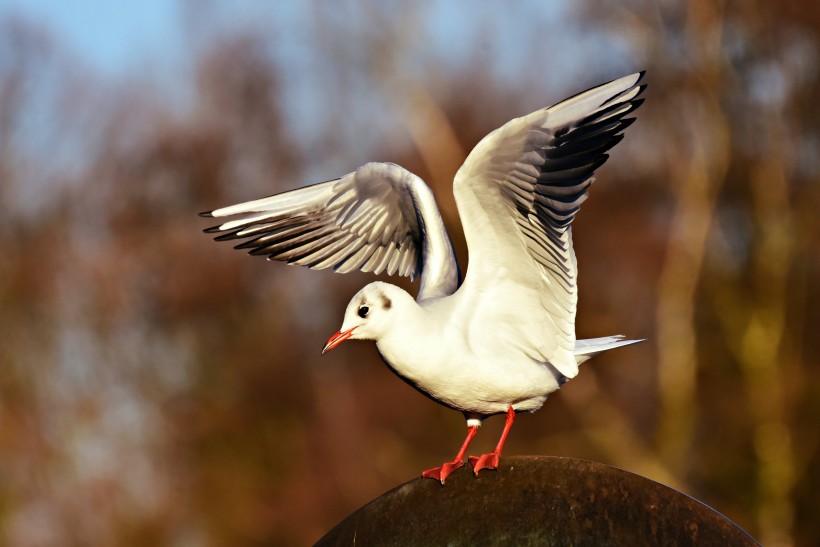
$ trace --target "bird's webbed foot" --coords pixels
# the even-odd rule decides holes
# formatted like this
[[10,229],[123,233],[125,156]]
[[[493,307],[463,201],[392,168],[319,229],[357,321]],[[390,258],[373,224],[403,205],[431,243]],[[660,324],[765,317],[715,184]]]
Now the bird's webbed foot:
[[441,467],[434,468],[423,471],[422,476],[426,478],[431,478],[440,481],[443,485],[445,482],[447,477],[453,472],[464,465],[462,461],[457,459],[449,462],[445,462]]
[[469,462],[473,469],[473,472],[477,475],[482,469],[490,469],[494,470],[498,468],[500,458],[500,454],[494,452],[490,453],[487,453],[480,456],[469,456]]

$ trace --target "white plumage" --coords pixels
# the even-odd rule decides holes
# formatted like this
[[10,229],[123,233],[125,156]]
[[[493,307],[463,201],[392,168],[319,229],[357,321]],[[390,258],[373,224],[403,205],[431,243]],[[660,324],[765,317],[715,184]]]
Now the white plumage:
[[440,403],[463,412],[468,421],[468,439],[454,460],[423,474],[444,481],[451,471],[461,466],[464,453],[481,420],[490,415],[507,412],[507,425],[495,452],[471,459],[475,469],[495,468],[515,412],[538,410],[549,394],[578,372],[578,364],[602,351],[637,342],[616,336],[576,341],[574,327],[577,299],[577,269],[570,226],[594,179],[593,172],[608,159],[606,152],[621,140],[623,130],[635,120],[627,116],[641,106],[642,72],[588,90],[553,106],[513,120],[486,136],[471,152],[455,176],[454,192],[470,255],[470,267],[461,285],[456,258],[431,191],[420,178],[395,164],[369,163],[341,178],[254,201],[218,209],[203,215],[232,218],[206,231],[221,233],[216,240],[245,239],[237,248],[251,249],[249,253],[317,269],[332,268],[340,273],[356,270],[421,278],[417,297],[382,281],[369,284],[353,297],[345,313],[342,329],[327,342],[325,352],[347,339],[374,340],[385,361],[397,374]]

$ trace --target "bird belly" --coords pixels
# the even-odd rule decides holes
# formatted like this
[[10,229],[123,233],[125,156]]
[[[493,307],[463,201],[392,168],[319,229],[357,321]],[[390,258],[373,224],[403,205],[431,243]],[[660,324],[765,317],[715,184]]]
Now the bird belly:
[[549,394],[559,388],[559,383],[548,366],[534,361],[523,355],[511,359],[509,355],[502,359],[484,360],[471,355],[457,355],[444,351],[435,356],[429,356],[428,360],[408,363],[380,347],[380,353],[390,368],[406,381],[439,403],[462,412],[483,415],[503,413],[511,406],[517,411],[535,411],[541,407]]
[[432,390],[431,395],[445,404],[464,412],[486,415],[506,412],[510,405],[517,411],[535,411],[541,407],[549,394],[559,388],[558,383],[547,367],[537,363],[530,362],[516,366],[510,366],[499,363],[486,366],[476,364],[460,367],[461,374],[451,372],[434,380],[428,389]]

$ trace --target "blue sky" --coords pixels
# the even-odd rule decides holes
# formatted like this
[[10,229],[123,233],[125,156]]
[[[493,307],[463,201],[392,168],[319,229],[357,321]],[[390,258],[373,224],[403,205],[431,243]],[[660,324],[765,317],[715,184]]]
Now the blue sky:
[[136,59],[153,57],[163,52],[176,49],[179,23],[179,11],[177,2],[162,0],[142,0],[125,4],[102,0],[79,0],[70,2],[58,0],[5,0],[0,6],[0,16],[14,14],[39,23],[56,34],[58,43],[65,43],[86,62],[103,73],[115,74],[123,72]]
[[[54,35],[56,44],[106,80],[146,78],[162,92],[166,104],[187,96],[194,84],[190,63],[202,46],[238,30],[261,31],[271,38],[272,54],[280,70],[286,106],[283,113],[289,118],[296,138],[306,145],[322,132],[329,110],[343,108],[348,119],[364,120],[366,132],[356,133],[356,141],[366,148],[368,138],[392,138],[398,130],[388,104],[374,103],[363,67],[355,64],[368,57],[364,37],[377,32],[379,17],[401,22],[412,34],[395,59],[397,75],[413,78],[419,70],[437,76],[424,82],[448,91],[451,83],[447,75],[478,61],[494,73],[498,84],[520,91],[529,91],[534,98],[512,113],[522,114],[597,82],[605,76],[614,77],[643,67],[619,50],[619,41],[580,26],[571,1],[520,0],[516,2],[481,2],[479,10],[472,0],[424,0],[414,3],[343,0],[332,2],[237,0],[222,2],[214,0],[144,0],[122,4],[107,0],[4,0],[0,5],[0,17],[15,15],[39,25]],[[351,104],[340,105],[335,83],[343,84],[347,76],[362,87]],[[331,25],[351,41],[339,44],[322,43],[322,24]],[[361,17],[373,11],[379,12],[377,17]],[[329,51],[328,47],[341,47],[345,52]],[[338,58],[348,65],[332,64]]]
[[[56,34],[59,43],[65,44],[91,66],[107,74],[125,73],[134,63],[150,59],[172,59],[184,48],[183,10],[188,19],[199,10],[218,15],[219,24],[226,27],[261,24],[277,27],[284,32],[310,16],[311,3],[281,1],[270,3],[253,0],[235,0],[227,4],[206,1],[189,3],[170,0],[143,0],[126,4],[102,0],[4,0],[0,6],[0,16],[15,14],[39,23]],[[484,31],[505,48],[510,64],[517,65],[514,45],[521,33],[538,32],[544,21],[560,15],[567,10],[564,2],[543,2],[523,1],[515,4],[515,10],[505,2],[482,4],[481,14],[491,13],[491,28],[475,26],[476,12],[471,2],[433,0],[424,6],[430,12],[432,31],[437,43],[429,45],[450,57],[462,57],[468,54],[469,48],[487,44],[476,38],[475,33]],[[355,13],[356,2],[342,2],[332,5],[339,13]],[[539,14],[538,21],[532,21],[532,13]],[[442,41],[447,43],[447,48],[440,48]]]

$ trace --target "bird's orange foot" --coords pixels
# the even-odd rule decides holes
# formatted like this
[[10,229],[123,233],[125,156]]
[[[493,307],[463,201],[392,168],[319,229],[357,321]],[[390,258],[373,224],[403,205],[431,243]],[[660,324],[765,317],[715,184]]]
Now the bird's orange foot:
[[437,480],[444,484],[447,477],[454,471],[464,465],[461,460],[453,460],[453,461],[444,463],[441,467],[434,468],[423,471],[422,475],[423,477]]
[[487,453],[477,457],[472,455],[468,458],[476,477],[480,471],[484,469],[497,469],[499,464],[500,455],[494,452],[492,453]]

